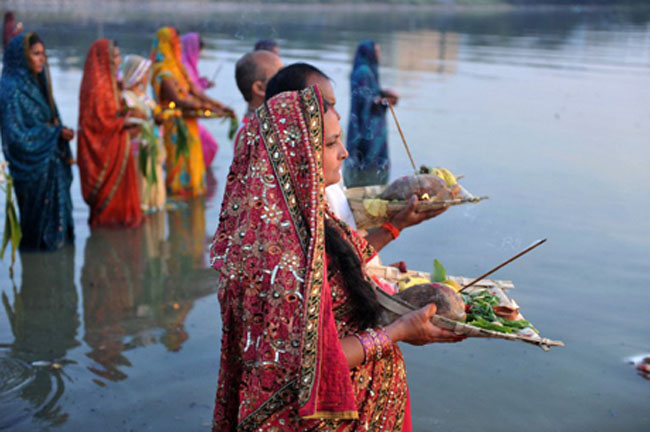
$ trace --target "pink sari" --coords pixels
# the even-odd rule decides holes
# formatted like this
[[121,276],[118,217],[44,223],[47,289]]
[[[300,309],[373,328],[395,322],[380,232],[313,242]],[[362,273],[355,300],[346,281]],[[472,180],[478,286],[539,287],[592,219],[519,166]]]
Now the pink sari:
[[[196,86],[202,90],[206,89],[209,81],[205,78],[200,76],[198,68],[198,63],[200,56],[200,39],[198,33],[189,33],[181,36],[182,52],[182,62],[187,72],[188,77]],[[199,133],[202,146],[205,166],[207,168],[210,166],[218,150],[218,143],[202,124],[198,122]]]
[[351,310],[340,272],[328,274],[324,229],[325,219],[330,218],[364,263],[375,254],[364,240],[328,211],[325,201],[322,168],[322,100],[316,87],[299,92],[282,93],[268,101],[240,134],[227,182],[219,224],[211,250],[212,266],[219,272],[218,295],[221,306],[223,325],[219,379],[214,415],[213,431],[270,430],[403,431],[407,418],[408,392],[403,358],[396,344],[388,355],[350,370],[340,342],[341,338],[358,331],[350,317]]

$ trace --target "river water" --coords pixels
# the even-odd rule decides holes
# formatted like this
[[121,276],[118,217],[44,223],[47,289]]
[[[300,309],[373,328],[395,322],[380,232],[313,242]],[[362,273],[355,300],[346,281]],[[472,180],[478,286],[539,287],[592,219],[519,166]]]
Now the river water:
[[[28,30],[37,30],[48,48],[56,101],[67,126],[77,124],[79,88],[85,51],[98,36],[118,39],[122,53],[147,54],[156,28],[171,24],[184,31],[200,31],[207,43],[200,66],[205,76],[216,76],[217,87],[209,93],[243,113],[245,108],[234,82],[234,62],[260,38],[277,38],[284,63],[309,60],[333,78],[343,125],[348,124],[349,74],[356,43],[374,38],[382,47],[381,83],[402,95],[396,111],[417,163],[447,167],[464,178],[466,189],[491,198],[481,203],[453,208],[434,220],[407,230],[381,253],[384,262],[406,261],[410,268],[430,271],[434,257],[443,262],[450,274],[476,276],[542,236],[550,239],[545,245],[494,275],[516,283],[512,296],[544,336],[567,343],[547,353],[533,346],[505,341],[471,339],[455,345],[404,346],[416,431],[518,430],[537,431],[650,431],[650,383],[636,374],[626,357],[650,352],[650,190],[650,12],[641,10],[625,11],[568,9],[564,11],[327,11],[258,9],[163,12],[150,9],[126,13],[118,8],[95,11],[72,9],[18,13]],[[72,187],[76,236],[75,245],[52,254],[20,254],[11,279],[7,255],[0,265],[3,306],[0,310],[0,424],[1,430],[204,431],[209,429],[218,369],[220,322],[214,271],[208,267],[207,246],[216,228],[224,181],[232,154],[225,123],[205,121],[221,145],[212,167],[208,196],[166,213],[150,216],[144,226],[130,230],[88,230],[88,210],[81,197],[78,170]],[[392,122],[389,131],[393,178],[409,172],[409,163]]]

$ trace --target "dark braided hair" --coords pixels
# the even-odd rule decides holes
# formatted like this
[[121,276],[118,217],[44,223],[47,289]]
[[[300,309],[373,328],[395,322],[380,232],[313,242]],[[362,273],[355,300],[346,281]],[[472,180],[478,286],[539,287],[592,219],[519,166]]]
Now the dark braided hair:
[[342,275],[343,282],[353,307],[353,322],[363,328],[372,327],[377,325],[381,309],[372,285],[365,279],[361,270],[361,261],[349,243],[343,239],[332,221],[325,219],[325,246],[329,261],[328,273],[333,273],[338,270]]

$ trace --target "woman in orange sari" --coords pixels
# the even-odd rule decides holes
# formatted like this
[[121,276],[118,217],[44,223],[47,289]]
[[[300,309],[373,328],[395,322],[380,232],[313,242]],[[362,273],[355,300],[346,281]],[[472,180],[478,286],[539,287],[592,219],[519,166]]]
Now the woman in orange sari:
[[99,39],[91,45],[85,63],[80,95],[80,109],[77,158],[80,171],[83,197],[91,209],[89,221],[91,227],[101,226],[130,227],[139,225],[142,220],[135,167],[130,149],[130,142],[128,128],[128,116],[121,99],[116,76],[121,60],[119,50],[113,41],[105,39]]
[[211,250],[212,266],[219,272],[218,293],[223,324],[221,360],[213,426],[213,431],[411,431],[408,391],[403,357],[396,341],[417,344],[458,341],[464,338],[434,326],[428,319],[437,311],[433,304],[410,313],[384,328],[377,325],[380,311],[373,285],[365,272],[365,263],[376,254],[370,245],[330,211],[324,199],[324,187],[339,182],[341,163],[347,156],[336,111],[324,105],[317,86],[298,92],[285,92],[273,97],[258,109],[237,143],[225,191],[219,225]]
[[[183,110],[209,109],[215,112],[222,112],[234,116],[231,109],[210,98],[192,83],[182,63],[180,39],[176,30],[170,27],[164,27],[157,32],[153,44],[151,58],[153,65],[152,84],[156,100],[163,108],[174,107]],[[165,145],[167,154],[167,165],[166,182],[169,194],[178,196],[193,197],[205,194],[205,167],[199,131],[196,117],[186,117],[180,118],[171,116],[163,124]]]

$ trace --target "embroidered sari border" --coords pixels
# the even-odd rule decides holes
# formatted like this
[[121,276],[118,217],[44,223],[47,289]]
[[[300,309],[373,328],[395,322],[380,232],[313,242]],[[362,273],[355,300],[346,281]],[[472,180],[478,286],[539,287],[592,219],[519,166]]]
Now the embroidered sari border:
[[312,419],[335,420],[355,420],[359,417],[357,411],[344,411],[338,412],[322,411],[318,411],[313,414],[302,418],[307,419]]
[[[320,321],[321,294],[323,285],[324,271],[324,205],[318,205],[317,208],[312,208],[312,214],[317,222],[310,244],[312,258],[310,272],[307,279],[310,291],[307,295],[306,314],[302,348],[302,359],[299,377],[299,403],[301,407],[306,406],[312,398],[312,393],[315,389],[317,398],[316,379],[320,372],[321,365],[318,358],[318,341]],[[322,173],[322,120],[321,111],[318,104],[318,96],[314,88],[308,88],[300,93],[302,106],[307,108],[303,111],[304,116],[300,121],[307,121],[306,125],[300,125],[307,128],[313,148],[313,153],[308,155],[315,164],[315,172]],[[323,203],[323,181],[318,173],[313,180],[316,184],[312,185],[310,198],[312,202]],[[317,408],[317,399],[312,402],[313,406]]]
[[296,390],[297,380],[294,379],[286,384],[276,392],[263,404],[241,421],[237,428],[237,430],[242,432],[255,430],[274,414],[278,409],[292,402],[296,399]]
[[298,206],[297,198],[288,167],[286,163],[285,156],[280,144],[280,139],[272,128],[272,124],[267,106],[264,105],[255,112],[262,127],[262,137],[269,157],[270,163],[273,168],[279,183],[280,189],[288,209],[302,247],[303,253],[307,256],[309,240],[309,236],[307,228],[307,224]]

